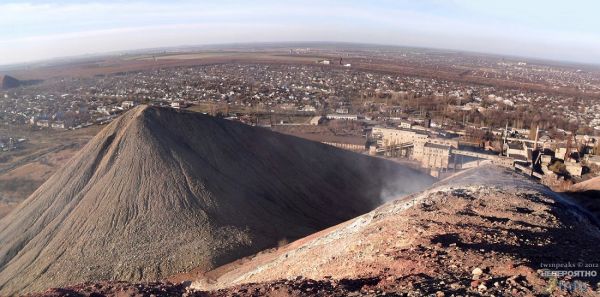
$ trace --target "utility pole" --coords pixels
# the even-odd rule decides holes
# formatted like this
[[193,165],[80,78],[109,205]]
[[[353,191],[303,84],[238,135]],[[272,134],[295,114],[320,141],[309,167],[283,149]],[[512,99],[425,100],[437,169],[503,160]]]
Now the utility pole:
[[536,126],[536,132],[535,137],[534,146],[532,150],[532,157],[531,172],[531,176],[533,176],[534,172],[534,166],[539,158],[540,158],[541,154],[539,151],[536,159],[534,161],[533,156],[533,154],[535,150],[536,150],[538,146],[538,142],[539,126]]
[[504,154],[504,150],[507,144],[508,130],[508,120],[506,123],[504,134],[503,142],[502,151],[504,155],[508,155],[505,153]]
[[571,135],[569,135],[568,137],[567,135],[566,151],[563,159],[566,163],[569,158],[570,158],[571,150]]
[[539,126],[536,126],[536,131],[534,143],[534,149],[537,149],[538,145],[539,131]]
[[575,148],[577,151],[577,160],[579,161],[581,159],[580,150],[581,147],[579,145],[576,138],[576,131],[577,130],[573,131],[573,140]]

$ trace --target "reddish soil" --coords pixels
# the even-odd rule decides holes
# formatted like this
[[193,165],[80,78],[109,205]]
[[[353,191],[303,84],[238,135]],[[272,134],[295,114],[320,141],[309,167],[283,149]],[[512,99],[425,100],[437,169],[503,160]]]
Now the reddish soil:
[[[166,290],[175,289],[182,296],[598,296],[598,265],[600,254],[596,244],[600,241],[600,230],[571,204],[542,186],[516,174],[489,165],[462,173],[439,183],[430,190],[391,202],[367,214],[294,242],[278,249],[272,249],[221,267],[205,274],[177,276],[178,280],[196,278],[192,286],[185,288],[188,283],[167,286]],[[573,277],[547,277],[542,274],[548,270],[582,270],[595,272],[595,276]],[[114,296],[117,292],[96,290],[84,285],[60,290],[91,296],[91,292]],[[145,290],[145,286],[161,288],[165,284],[120,284],[120,290]],[[548,268],[544,265],[569,264],[580,268]],[[55,291],[50,290],[45,296],[57,296]],[[145,294],[133,292],[132,296]]]

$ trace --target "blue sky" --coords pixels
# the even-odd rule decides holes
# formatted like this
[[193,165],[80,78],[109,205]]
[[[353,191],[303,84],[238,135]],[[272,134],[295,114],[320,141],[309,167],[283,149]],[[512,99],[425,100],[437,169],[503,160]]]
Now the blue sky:
[[24,1],[0,0],[0,65],[48,58],[155,47],[238,42],[291,41],[343,41],[455,49],[600,64],[600,18],[596,16],[600,9],[600,1],[590,0],[519,0],[440,0],[302,1],[267,0],[249,1],[232,0],[206,1],[119,1]]

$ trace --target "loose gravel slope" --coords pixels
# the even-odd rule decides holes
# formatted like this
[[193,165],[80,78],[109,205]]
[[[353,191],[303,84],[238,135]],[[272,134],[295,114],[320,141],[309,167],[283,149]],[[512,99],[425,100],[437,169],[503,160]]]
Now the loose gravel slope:
[[321,144],[195,113],[181,112],[170,109],[142,106],[130,111],[106,127],[73,158],[23,203],[0,222],[0,295],[9,295],[88,281],[107,280],[148,281],[199,267],[208,270],[275,245],[281,240],[293,240],[365,213],[378,206],[385,194],[411,193],[420,190],[432,182],[430,177],[387,161],[345,151]]

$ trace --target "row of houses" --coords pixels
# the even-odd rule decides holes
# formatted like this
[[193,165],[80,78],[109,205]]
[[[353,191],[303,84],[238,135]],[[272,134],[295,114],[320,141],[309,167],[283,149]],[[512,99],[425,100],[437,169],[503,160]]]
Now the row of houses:
[[71,127],[72,127],[72,121],[68,120],[57,120],[37,119],[33,117],[32,117],[30,121],[31,124],[38,127],[46,128],[63,129],[67,129]]

